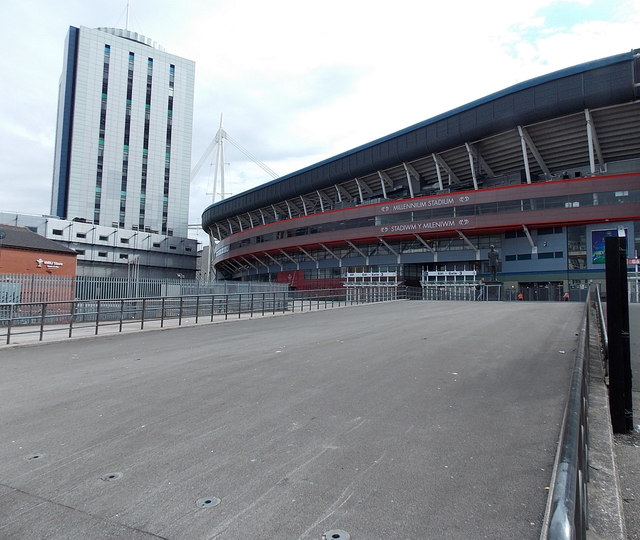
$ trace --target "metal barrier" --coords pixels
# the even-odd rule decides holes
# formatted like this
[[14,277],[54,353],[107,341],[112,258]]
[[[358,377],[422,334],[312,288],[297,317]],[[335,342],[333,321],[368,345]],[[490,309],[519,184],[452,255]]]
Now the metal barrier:
[[560,439],[549,496],[541,540],[583,540],[587,538],[588,518],[587,484],[589,480],[588,459],[588,383],[589,379],[590,327],[597,332],[597,321],[593,319],[597,308],[595,297],[597,294],[592,287],[588,293],[580,329],[578,345],[571,382],[569,396],[564,415]]
[[596,311],[599,335],[600,335],[600,343],[603,362],[603,366],[605,377],[605,381],[608,383],[609,368],[608,363],[608,337],[603,305],[601,298],[601,288],[598,284],[594,295],[595,297],[595,307]]
[[350,305],[388,301],[398,299],[385,294],[347,296],[347,290],[343,288],[305,291],[260,292],[141,298],[127,298],[104,300],[80,300],[68,301],[0,304],[0,341],[10,345],[12,336],[28,334],[38,334],[38,341],[42,341],[46,332],[63,332],[70,337],[81,328],[91,329],[93,335],[98,335],[101,327],[116,326],[120,333],[126,325],[137,325],[141,330],[152,321],[162,329],[168,319],[176,320],[180,327],[186,319],[194,323],[235,318],[273,315],[279,313],[321,310]]
[[509,298],[502,290],[502,284],[486,283],[477,284],[471,283],[443,283],[438,284],[434,283],[423,284],[422,289],[422,299],[426,300],[447,301],[495,301],[515,299]]
[[25,303],[82,300],[117,300],[123,298],[152,298],[164,296],[173,296],[248,293],[273,292],[284,292],[289,289],[288,285],[283,283],[265,282],[207,281],[173,278],[175,279],[161,279],[134,277],[60,276],[24,274],[0,274],[0,303],[17,302]]

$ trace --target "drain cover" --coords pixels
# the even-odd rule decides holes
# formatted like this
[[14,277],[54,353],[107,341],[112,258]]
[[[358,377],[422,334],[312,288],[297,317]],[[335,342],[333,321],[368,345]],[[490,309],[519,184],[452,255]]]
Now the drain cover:
[[205,497],[197,500],[196,503],[197,506],[203,508],[213,507],[218,505],[221,501],[219,498],[215,497]]
[[107,481],[111,481],[119,479],[122,477],[122,473],[110,473],[103,475],[100,480]]
[[350,534],[342,530],[331,530],[323,533],[322,540],[350,540]]

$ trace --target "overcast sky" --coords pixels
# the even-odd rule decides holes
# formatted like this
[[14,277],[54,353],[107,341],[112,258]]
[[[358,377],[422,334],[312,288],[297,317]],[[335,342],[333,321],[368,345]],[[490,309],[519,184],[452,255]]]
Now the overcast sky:
[[[257,159],[282,176],[527,79],[579,63],[640,48],[640,0],[481,0],[394,0],[325,0],[321,2],[305,0],[130,0],[128,28],[159,42],[168,52],[196,61],[192,165],[197,163],[213,139],[223,113],[225,130]],[[3,3],[0,33],[0,211],[40,214],[49,213],[59,78],[61,74],[64,42],[69,26],[126,27],[127,0],[11,0]],[[228,143],[225,148],[227,194],[237,194],[272,178]],[[199,223],[202,212],[211,201],[213,171],[210,158],[192,183],[189,223]]]

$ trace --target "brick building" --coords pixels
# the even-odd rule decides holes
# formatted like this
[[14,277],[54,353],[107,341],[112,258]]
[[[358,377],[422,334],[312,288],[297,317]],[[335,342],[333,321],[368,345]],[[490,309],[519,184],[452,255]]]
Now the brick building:
[[75,251],[60,244],[37,234],[25,227],[17,227],[6,225],[0,225],[0,274],[27,274],[47,276],[47,275],[70,277],[76,276],[76,259],[77,255]]

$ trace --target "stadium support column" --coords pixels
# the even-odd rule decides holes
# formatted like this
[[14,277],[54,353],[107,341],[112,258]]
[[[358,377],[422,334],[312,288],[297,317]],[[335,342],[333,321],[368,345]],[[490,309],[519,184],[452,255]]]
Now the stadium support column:
[[597,172],[595,159],[597,154],[598,164],[600,165],[604,164],[604,160],[599,142],[599,140],[591,114],[589,109],[585,109],[585,117],[586,121],[589,156],[591,174],[595,175]]
[[465,145],[468,155],[469,162],[472,175],[473,184],[474,186],[474,190],[478,190],[478,184],[476,171],[476,167],[474,163],[474,154],[469,143],[465,142]]
[[518,125],[518,129],[521,141],[521,146],[523,157],[523,159],[527,184],[531,184],[531,174],[529,164],[527,146],[527,141],[523,127]]
[[401,263],[401,254],[397,251],[392,248],[383,238],[379,237],[378,238],[379,242],[383,244],[388,250],[396,256],[396,261],[399,266]]

